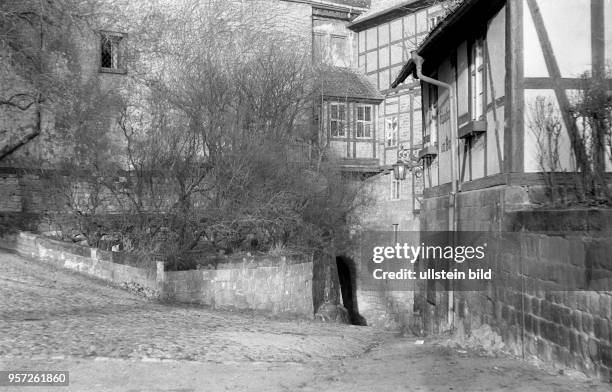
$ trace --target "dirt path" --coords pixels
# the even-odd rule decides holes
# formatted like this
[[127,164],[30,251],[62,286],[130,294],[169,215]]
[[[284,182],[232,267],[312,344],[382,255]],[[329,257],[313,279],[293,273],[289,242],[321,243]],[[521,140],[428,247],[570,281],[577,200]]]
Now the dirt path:
[[309,321],[273,319],[254,314],[213,311],[198,307],[177,307],[148,302],[127,292],[110,287],[101,282],[0,251],[0,370],[66,370],[70,372],[70,386],[48,388],[0,387],[0,391],[121,391],[140,392],[163,391],[414,391],[422,392],[453,391],[560,391],[611,391],[611,386],[549,373],[512,358],[487,358],[471,352],[460,352],[429,341],[422,345],[415,344],[415,339],[402,339],[372,328],[324,324]]

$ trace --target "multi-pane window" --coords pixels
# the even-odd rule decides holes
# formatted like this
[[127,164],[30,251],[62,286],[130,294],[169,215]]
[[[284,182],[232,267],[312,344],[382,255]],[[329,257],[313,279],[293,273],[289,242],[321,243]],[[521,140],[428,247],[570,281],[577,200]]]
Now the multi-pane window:
[[331,137],[346,137],[346,105],[342,103],[330,103],[330,129]]
[[385,119],[386,146],[389,147],[398,146],[398,116],[393,116]]
[[472,48],[470,62],[470,76],[471,98],[471,110],[472,120],[480,120],[484,113],[484,72],[483,49],[483,39],[478,39],[473,43]]
[[100,66],[102,71],[118,72],[122,72],[124,69],[122,55],[122,47],[124,44],[124,35],[119,33],[101,32],[100,61]]
[[401,181],[393,179],[392,178],[391,187],[391,200],[399,200],[401,196]]
[[356,138],[372,138],[372,105],[357,105],[356,110]]

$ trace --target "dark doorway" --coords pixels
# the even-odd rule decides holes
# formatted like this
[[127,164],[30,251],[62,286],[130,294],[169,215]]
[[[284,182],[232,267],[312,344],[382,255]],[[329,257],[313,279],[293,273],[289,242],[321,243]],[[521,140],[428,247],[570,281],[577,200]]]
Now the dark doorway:
[[351,324],[356,325],[367,325],[365,319],[359,314],[356,293],[356,270],[354,261],[347,257],[343,256],[337,256],[336,259],[338,274],[342,297],[343,306],[347,309],[351,320]]

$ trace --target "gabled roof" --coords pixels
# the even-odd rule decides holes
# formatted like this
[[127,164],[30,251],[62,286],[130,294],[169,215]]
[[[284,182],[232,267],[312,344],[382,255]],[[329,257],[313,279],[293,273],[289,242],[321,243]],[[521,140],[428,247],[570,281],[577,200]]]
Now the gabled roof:
[[356,69],[327,66],[322,66],[319,71],[319,80],[321,91],[323,96],[329,98],[335,98],[353,100],[373,101],[380,102],[385,98],[378,90],[375,84],[365,75]]
[[[463,42],[467,37],[480,29],[485,27],[489,19],[495,15],[507,1],[505,0],[465,0],[462,4],[434,28],[415,51],[425,59],[423,74],[427,74],[429,69],[435,67],[441,60],[445,58]],[[415,72],[414,63],[410,59],[402,68],[398,75],[391,85],[394,88],[404,81],[407,77]]]
[[362,14],[349,24],[348,26],[351,30],[360,31],[403,16],[416,11],[422,8],[429,6],[432,0],[388,0],[380,6],[370,8],[370,10]]

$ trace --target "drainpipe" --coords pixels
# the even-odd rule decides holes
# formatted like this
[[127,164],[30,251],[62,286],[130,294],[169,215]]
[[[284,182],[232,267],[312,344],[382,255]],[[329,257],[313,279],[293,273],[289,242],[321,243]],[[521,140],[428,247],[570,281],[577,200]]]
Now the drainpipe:
[[[417,78],[424,82],[446,89],[449,93],[450,116],[451,136],[451,192],[449,196],[449,214],[448,219],[449,223],[448,227],[451,237],[451,245],[454,246],[455,234],[457,229],[456,214],[455,215],[456,207],[457,181],[458,177],[457,145],[458,135],[456,96],[455,88],[450,84],[423,75],[422,70],[424,59],[418,55],[416,51],[412,51],[411,55],[415,65]],[[454,294],[452,287],[449,291],[448,312],[448,319],[450,328],[454,328]]]

